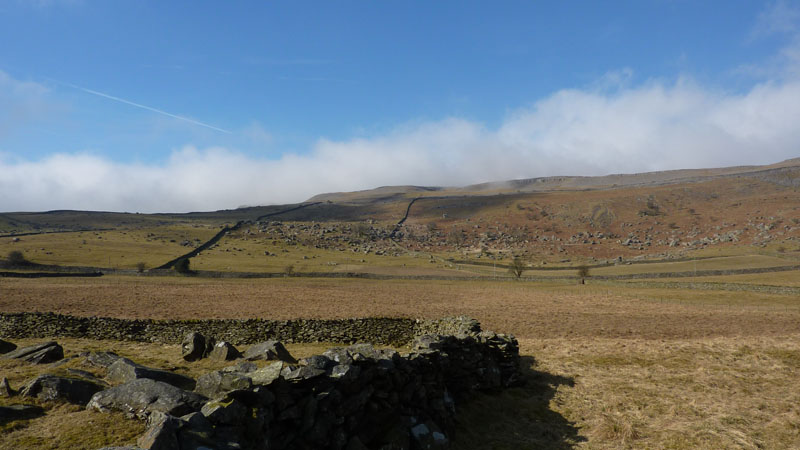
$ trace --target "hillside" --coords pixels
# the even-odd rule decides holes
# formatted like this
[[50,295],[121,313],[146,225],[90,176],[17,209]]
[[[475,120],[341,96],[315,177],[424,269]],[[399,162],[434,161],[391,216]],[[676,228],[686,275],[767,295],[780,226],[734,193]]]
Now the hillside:
[[[599,265],[624,261],[663,260],[760,254],[790,258],[777,265],[793,265],[800,249],[800,158],[773,165],[674,171],[595,177],[553,177],[500,182],[454,188],[408,186],[384,187],[360,192],[321,194],[302,203],[183,214],[144,214],[68,211],[0,214],[0,255],[18,248],[36,263],[51,265],[133,268],[141,263],[154,268],[198,248],[192,258],[198,269],[277,273],[289,266],[308,272],[452,273],[456,263],[479,264],[484,261],[510,262],[513,257],[523,258],[530,269],[582,264]],[[222,230],[220,240],[207,249],[199,247]]]

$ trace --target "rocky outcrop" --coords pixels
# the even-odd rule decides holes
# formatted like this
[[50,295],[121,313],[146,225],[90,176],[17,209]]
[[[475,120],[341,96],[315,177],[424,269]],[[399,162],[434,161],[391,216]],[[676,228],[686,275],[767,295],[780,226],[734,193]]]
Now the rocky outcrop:
[[179,374],[163,370],[146,367],[138,364],[126,358],[120,358],[108,367],[108,372],[106,378],[113,383],[126,383],[138,379],[150,379],[162,382],[184,389],[194,389],[195,384],[195,380],[189,377]]
[[[267,449],[429,449],[446,448],[451,440],[458,405],[477,391],[494,391],[520,383],[518,345],[513,337],[473,329],[459,336],[428,335],[417,337],[409,355],[402,355],[392,350],[380,350],[367,343],[331,349],[322,354],[301,359],[295,364],[277,361],[257,369],[252,363],[243,363],[203,375],[198,379],[196,392],[208,398],[194,413],[180,417],[186,410],[169,413],[169,406],[153,409],[161,413],[150,415],[147,432],[137,443],[144,448],[196,448],[200,446],[219,449],[238,448]],[[101,397],[109,390],[96,395],[90,403],[90,408]],[[129,397],[115,404],[131,405],[133,400]],[[133,412],[141,414],[144,410],[140,407]]]
[[200,409],[206,400],[206,398],[196,393],[186,391],[166,383],[146,378],[141,378],[97,393],[91,398],[86,407],[92,409],[100,411],[117,410],[133,415],[143,417],[153,412],[160,412],[177,416],[185,415]]
[[44,401],[51,401],[62,400],[74,404],[85,406],[94,394],[104,389],[102,385],[88,380],[77,378],[71,378],[45,374],[37,377],[26,384],[22,389],[20,393],[23,397],[34,397]]
[[12,351],[3,355],[2,359],[19,359],[36,364],[46,364],[58,361],[64,358],[63,348],[55,342],[51,341],[42,344],[26,347]]
[[292,363],[298,362],[291,355],[282,343],[278,341],[272,340],[252,345],[244,352],[243,357],[248,360],[252,361],[257,360],[264,360],[268,361],[277,360]]

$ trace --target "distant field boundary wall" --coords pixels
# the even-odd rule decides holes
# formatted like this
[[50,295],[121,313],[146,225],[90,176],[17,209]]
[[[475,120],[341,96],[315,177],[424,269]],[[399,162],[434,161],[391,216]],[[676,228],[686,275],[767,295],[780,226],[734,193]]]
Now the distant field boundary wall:
[[82,317],[50,313],[0,313],[0,337],[7,339],[60,337],[178,344],[188,332],[196,332],[235,344],[252,344],[272,339],[288,343],[334,342],[339,343],[370,343],[378,345],[408,345],[418,336],[431,334],[448,335],[459,335],[480,332],[480,324],[475,320],[464,316],[438,319],[380,318],[271,320],[267,319],[154,320],[148,319],[126,319],[95,317]]
[[[231,226],[226,226],[210,239],[201,245],[191,251],[168,262],[156,268],[157,269],[170,269],[180,260],[194,257],[211,247],[223,238],[229,232],[238,230],[243,225],[250,222],[242,220]],[[319,204],[319,202],[303,204],[287,209],[265,214],[256,218],[255,221],[260,221],[267,218],[291,212]]]

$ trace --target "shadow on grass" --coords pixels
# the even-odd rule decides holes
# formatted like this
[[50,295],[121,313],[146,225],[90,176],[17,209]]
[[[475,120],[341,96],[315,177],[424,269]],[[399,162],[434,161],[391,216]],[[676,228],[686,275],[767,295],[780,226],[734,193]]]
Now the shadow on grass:
[[505,390],[498,394],[480,394],[465,404],[459,405],[457,413],[457,427],[452,448],[456,450],[479,449],[569,449],[586,439],[578,435],[577,427],[560,414],[550,409],[551,400],[560,386],[574,386],[574,381],[570,378],[535,370],[535,359],[530,356],[522,356],[520,365],[523,377],[526,382],[524,386]]

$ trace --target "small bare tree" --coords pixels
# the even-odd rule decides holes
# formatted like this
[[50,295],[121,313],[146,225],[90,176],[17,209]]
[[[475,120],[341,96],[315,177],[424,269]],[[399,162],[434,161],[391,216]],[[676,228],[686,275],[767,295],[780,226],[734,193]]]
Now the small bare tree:
[[509,268],[509,271],[518,281],[526,268],[526,265],[520,257],[516,256],[513,259]]
[[578,274],[581,280],[581,284],[585,284],[585,278],[589,277],[590,275],[590,268],[586,265],[582,265],[577,268]]
[[138,262],[135,266],[137,271],[137,273],[142,273],[145,271],[146,267],[146,263],[142,262]]

